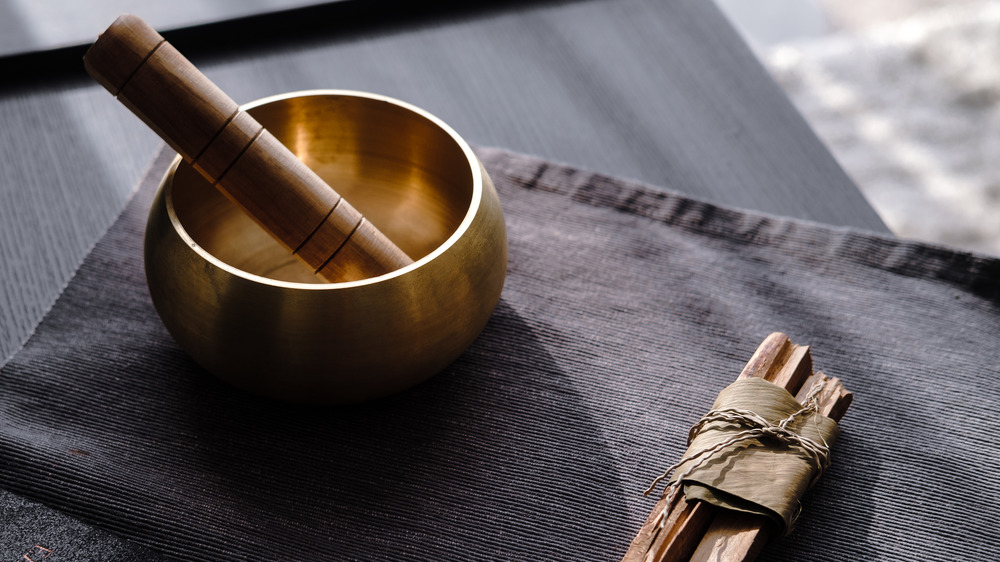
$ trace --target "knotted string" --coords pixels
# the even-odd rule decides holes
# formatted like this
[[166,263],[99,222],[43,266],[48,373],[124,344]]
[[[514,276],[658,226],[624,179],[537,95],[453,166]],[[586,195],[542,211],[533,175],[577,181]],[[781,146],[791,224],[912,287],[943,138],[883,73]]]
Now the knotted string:
[[803,436],[787,427],[797,418],[818,411],[818,395],[826,385],[826,379],[812,388],[803,402],[802,408],[776,423],[772,423],[752,411],[730,408],[712,410],[703,416],[689,431],[688,444],[708,425],[715,423],[740,426],[746,428],[728,439],[705,448],[685,457],[654,479],[643,495],[648,495],[664,480],[685,463],[691,464],[671,482],[664,491],[665,503],[657,518],[657,530],[649,546],[655,543],[655,538],[665,526],[672,503],[686,478],[713,460],[735,453],[739,448],[749,446],[753,440],[770,437],[793,448],[797,448],[809,455],[814,466],[813,476],[810,486],[814,484],[830,464],[830,448],[826,442],[819,443]]

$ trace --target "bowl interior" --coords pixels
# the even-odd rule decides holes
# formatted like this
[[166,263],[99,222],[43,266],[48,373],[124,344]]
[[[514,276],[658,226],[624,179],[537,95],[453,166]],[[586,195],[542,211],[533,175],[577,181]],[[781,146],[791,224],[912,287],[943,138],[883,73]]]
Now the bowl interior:
[[[470,210],[475,187],[470,159],[452,133],[418,111],[383,98],[337,93],[322,93],[273,98],[247,109],[257,120],[416,261],[438,248],[454,233]],[[182,227],[204,250],[231,266],[253,274],[282,281],[325,283],[187,164],[180,163],[166,194]]]

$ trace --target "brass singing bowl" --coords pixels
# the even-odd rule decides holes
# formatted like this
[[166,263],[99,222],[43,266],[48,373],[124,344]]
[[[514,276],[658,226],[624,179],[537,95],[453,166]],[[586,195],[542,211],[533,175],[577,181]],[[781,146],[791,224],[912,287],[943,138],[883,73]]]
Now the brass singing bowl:
[[416,261],[412,265],[378,277],[346,283],[325,283],[178,157],[165,175],[152,205],[145,237],[145,267],[150,294],[163,323],[179,345],[206,370],[242,389],[280,400],[317,403],[356,402],[394,393],[427,379],[454,361],[480,334],[499,299],[506,272],[507,244],[501,206],[492,182],[468,145],[448,126],[425,111],[394,99],[361,92],[322,90],[286,94],[260,100],[243,107]]

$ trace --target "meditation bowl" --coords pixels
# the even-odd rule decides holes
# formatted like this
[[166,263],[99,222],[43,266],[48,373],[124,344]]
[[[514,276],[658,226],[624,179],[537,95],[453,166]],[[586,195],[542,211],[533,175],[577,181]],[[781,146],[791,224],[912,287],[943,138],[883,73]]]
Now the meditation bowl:
[[357,402],[394,393],[427,379],[454,361],[479,336],[499,299],[506,273],[507,249],[505,226],[499,199],[487,174],[467,144],[451,128],[427,112],[397,100],[361,92],[326,90],[290,93],[259,100],[243,107],[415,261],[410,265],[377,277],[342,283],[326,283],[178,156],[164,177],[153,201],[145,236],[145,266],[150,295],[162,321],[177,343],[206,370],[234,385],[260,395],[287,401],[315,403]]

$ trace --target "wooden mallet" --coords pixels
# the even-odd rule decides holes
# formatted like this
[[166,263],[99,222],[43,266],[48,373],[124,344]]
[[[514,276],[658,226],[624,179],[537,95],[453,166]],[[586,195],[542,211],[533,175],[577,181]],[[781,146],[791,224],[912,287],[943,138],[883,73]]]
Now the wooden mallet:
[[138,116],[205,178],[251,216],[261,226],[324,279],[335,282],[357,280],[382,275],[412,263],[411,259],[233,100],[203,74],[140,17],[123,14],[102,34],[83,57],[87,72]]

